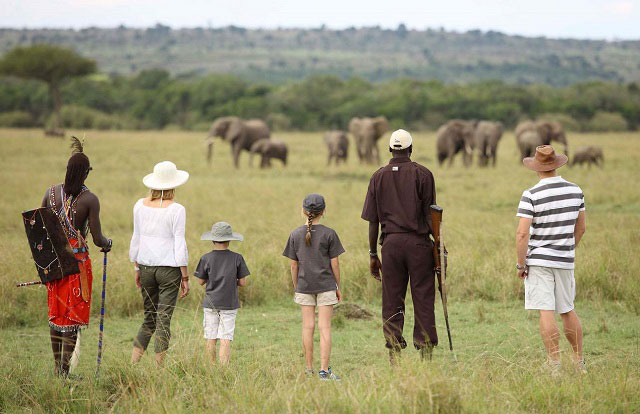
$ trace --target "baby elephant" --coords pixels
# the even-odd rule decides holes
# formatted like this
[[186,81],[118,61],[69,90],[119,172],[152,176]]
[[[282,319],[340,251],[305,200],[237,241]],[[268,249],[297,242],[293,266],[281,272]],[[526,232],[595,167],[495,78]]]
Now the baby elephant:
[[250,149],[250,165],[253,165],[253,154],[261,154],[261,159],[260,168],[267,168],[271,167],[271,158],[280,159],[285,167],[287,162],[288,149],[287,145],[282,141],[271,139],[260,139],[253,144]]
[[603,166],[604,158],[602,150],[600,147],[593,146],[589,146],[577,150],[573,156],[571,165],[573,165],[586,163],[590,168],[592,163],[601,167]]
[[324,140],[327,146],[329,154],[328,155],[328,165],[330,165],[333,159],[337,166],[341,160],[343,162],[347,161],[349,143],[346,131],[336,130],[324,132]]

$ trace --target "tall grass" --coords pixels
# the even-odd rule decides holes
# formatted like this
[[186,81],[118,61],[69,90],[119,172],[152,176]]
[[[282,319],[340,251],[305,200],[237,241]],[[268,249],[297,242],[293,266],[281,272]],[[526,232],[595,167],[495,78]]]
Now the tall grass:
[[[244,255],[252,273],[251,282],[243,294],[244,304],[256,305],[290,297],[291,287],[287,261],[280,256],[290,230],[303,223],[300,211],[302,198],[309,192],[321,192],[327,199],[328,207],[324,223],[337,230],[347,251],[341,258],[345,298],[368,301],[379,297],[379,284],[368,275],[367,224],[359,218],[369,177],[377,167],[360,165],[353,156],[346,165],[326,167],[326,151],[319,133],[286,133],[276,135],[290,145],[290,164],[284,169],[277,163],[271,171],[247,167],[247,155],[243,155],[240,170],[233,169],[228,144],[217,140],[213,167],[205,165],[203,134],[183,132],[87,132],[86,152],[94,165],[86,184],[100,197],[103,232],[115,242],[109,257],[108,306],[111,314],[130,315],[140,310],[140,298],[132,279],[133,273],[127,254],[132,228],[132,208],[135,201],[147,193],[140,180],[158,161],[169,159],[192,174],[188,183],[177,190],[177,200],[187,208],[187,234],[191,272],[200,256],[211,248],[198,237],[216,221],[224,219],[245,235],[245,241],[231,246]],[[536,183],[536,175],[520,166],[512,133],[505,134],[499,147],[497,168],[463,168],[459,159],[452,168],[436,166],[434,134],[417,133],[413,159],[431,168],[435,176],[439,203],[444,209],[444,234],[450,253],[449,284],[451,300],[472,299],[507,301],[522,296],[522,284],[514,275],[514,250],[515,210],[522,191]],[[604,168],[562,168],[561,175],[584,188],[587,207],[587,233],[577,252],[577,289],[579,298],[618,300],[640,312],[640,287],[635,270],[640,264],[636,251],[640,239],[639,142],[638,133],[570,134],[572,150],[581,145],[603,145],[606,161]],[[69,151],[67,141],[44,138],[39,130],[1,129],[0,138],[2,144],[0,180],[0,250],[0,296],[6,301],[0,313],[0,327],[41,322],[46,310],[43,288],[13,288],[15,282],[37,279],[20,218],[21,211],[38,206],[47,187],[62,181]],[[94,297],[99,293],[101,268],[99,250],[93,246],[94,272]],[[198,307],[194,294],[182,302],[181,307]],[[379,143],[385,158],[385,141]],[[84,131],[68,131],[82,135]]]

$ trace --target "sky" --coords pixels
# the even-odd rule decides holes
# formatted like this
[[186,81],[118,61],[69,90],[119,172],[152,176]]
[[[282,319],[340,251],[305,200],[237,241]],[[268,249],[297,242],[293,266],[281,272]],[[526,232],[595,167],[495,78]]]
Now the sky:
[[160,23],[174,28],[189,27],[217,27],[231,25],[254,28],[298,27],[309,28],[324,25],[335,29],[379,25],[386,28],[396,28],[401,22],[411,29],[442,28],[458,31],[477,29],[485,31],[493,30],[511,34],[534,36],[604,39],[640,39],[640,0],[483,0],[442,0],[437,2],[426,0],[315,0],[132,0],[0,0],[0,28],[79,28],[91,26],[114,27],[122,24],[131,27],[148,27]]

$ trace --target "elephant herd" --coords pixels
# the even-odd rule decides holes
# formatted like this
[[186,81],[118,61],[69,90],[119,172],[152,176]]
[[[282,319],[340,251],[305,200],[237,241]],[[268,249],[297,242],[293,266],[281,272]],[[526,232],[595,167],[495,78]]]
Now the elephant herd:
[[[448,160],[448,165],[452,165],[456,154],[461,152],[464,166],[468,167],[472,164],[474,152],[478,157],[478,164],[482,166],[495,165],[498,145],[504,131],[503,125],[499,122],[484,120],[471,120],[453,119],[441,126],[436,133],[436,153],[440,166]],[[238,168],[241,151],[250,152],[250,166],[254,155],[261,155],[260,168],[270,168],[272,159],[278,159],[286,166],[288,151],[286,143],[272,138],[267,123],[259,119],[244,120],[233,115],[216,119],[211,126],[207,138],[207,161],[211,163],[213,152],[214,137],[219,137],[230,143],[234,165]],[[346,162],[349,151],[349,132],[353,137],[359,162],[371,164],[381,164],[378,141],[389,129],[389,123],[384,116],[378,117],[353,117],[349,123],[348,131],[334,130],[325,132],[323,137],[328,151],[328,164]],[[564,129],[560,123],[542,120],[536,121],[524,121],[518,124],[515,130],[516,141],[521,159],[535,155],[535,148],[540,145],[548,145],[555,141],[562,144],[564,153],[568,155],[568,142]],[[601,165],[604,158],[601,149],[597,147],[586,147],[576,152],[572,160],[572,165],[583,163]]]

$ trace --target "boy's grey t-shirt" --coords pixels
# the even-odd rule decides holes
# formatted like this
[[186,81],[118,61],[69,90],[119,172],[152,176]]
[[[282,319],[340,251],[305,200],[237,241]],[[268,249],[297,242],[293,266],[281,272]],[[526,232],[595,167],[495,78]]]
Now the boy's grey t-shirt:
[[240,306],[238,295],[237,281],[249,275],[250,273],[243,256],[238,253],[228,250],[214,250],[202,256],[197,266],[194,276],[207,281],[205,287],[205,294],[202,307],[223,310],[231,310],[238,309]]
[[330,291],[336,289],[336,281],[332,271],[330,261],[334,258],[345,252],[337,234],[334,230],[323,225],[312,225],[311,247],[306,245],[305,240],[307,229],[306,224],[292,231],[282,255],[299,262],[298,281],[296,292],[301,293],[315,294]]

